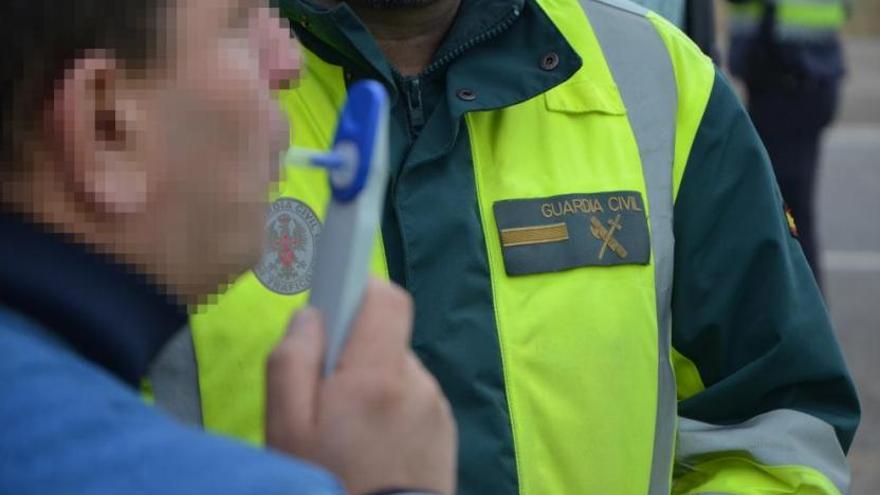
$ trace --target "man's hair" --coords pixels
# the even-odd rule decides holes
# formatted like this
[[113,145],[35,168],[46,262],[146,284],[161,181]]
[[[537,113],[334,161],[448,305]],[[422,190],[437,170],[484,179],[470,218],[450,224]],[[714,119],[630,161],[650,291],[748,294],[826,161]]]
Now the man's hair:
[[160,24],[164,23],[163,8],[165,0],[0,0],[0,107],[0,174],[22,160],[22,143],[41,121],[44,104],[70,64],[89,50],[107,50],[114,57],[124,62],[126,68],[143,68],[154,55],[162,37]]

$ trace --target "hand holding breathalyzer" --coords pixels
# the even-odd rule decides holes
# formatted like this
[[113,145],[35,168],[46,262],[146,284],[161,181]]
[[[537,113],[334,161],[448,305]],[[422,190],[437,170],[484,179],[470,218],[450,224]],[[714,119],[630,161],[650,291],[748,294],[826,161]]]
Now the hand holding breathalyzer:
[[456,431],[449,406],[436,381],[409,349],[412,323],[412,302],[404,291],[385,282],[369,281],[359,313],[353,323],[348,341],[332,374],[323,377],[325,341],[320,314],[313,309],[303,310],[294,320],[288,333],[270,357],[267,368],[266,441],[270,447],[325,466],[342,479],[350,493],[363,494],[391,488],[422,490],[452,495],[455,484]]
[[376,82],[364,81],[351,86],[330,153],[291,147],[283,161],[287,164],[304,164],[328,169],[332,194],[319,243],[309,308],[299,314],[269,360],[267,370],[266,439],[269,446],[325,466],[340,476],[351,494],[369,493],[385,489],[425,490],[441,494],[453,494],[455,484],[456,431],[449,406],[438,385],[410,349],[412,302],[405,292],[387,283],[368,280],[368,266],[381,216],[387,177],[388,103],[384,88]]

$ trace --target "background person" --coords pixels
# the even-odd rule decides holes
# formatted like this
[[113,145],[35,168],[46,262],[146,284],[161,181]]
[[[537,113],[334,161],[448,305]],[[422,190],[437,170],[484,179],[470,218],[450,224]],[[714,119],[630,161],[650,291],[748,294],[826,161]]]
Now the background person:
[[744,82],[747,88],[749,113],[769,154],[783,196],[794,220],[804,252],[817,279],[822,280],[814,205],[823,131],[831,124],[838,107],[840,85],[846,69],[839,33],[847,17],[846,0],[818,0],[807,2],[792,0],[731,0],[733,4],[730,13],[730,68],[733,74]]

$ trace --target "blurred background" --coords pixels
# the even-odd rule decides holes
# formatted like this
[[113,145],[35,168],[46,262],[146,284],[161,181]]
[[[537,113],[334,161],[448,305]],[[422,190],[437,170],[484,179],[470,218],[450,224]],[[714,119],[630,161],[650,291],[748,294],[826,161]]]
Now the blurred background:
[[[826,296],[846,356],[857,384],[862,404],[862,422],[849,456],[853,471],[852,495],[880,495],[880,0],[854,0],[853,14],[845,30],[844,41],[848,74],[843,87],[841,106],[836,120],[825,136],[818,177],[817,220]],[[726,49],[727,1],[717,1],[719,43],[723,53]]]
[[850,454],[853,471],[853,495],[880,495],[880,325],[878,315],[880,303],[880,0],[860,0],[856,4],[852,20],[846,31],[845,44],[850,74],[845,82],[840,115],[826,137],[819,175],[818,215],[820,238],[823,247],[828,301],[833,318],[858,387],[862,404],[862,424]]

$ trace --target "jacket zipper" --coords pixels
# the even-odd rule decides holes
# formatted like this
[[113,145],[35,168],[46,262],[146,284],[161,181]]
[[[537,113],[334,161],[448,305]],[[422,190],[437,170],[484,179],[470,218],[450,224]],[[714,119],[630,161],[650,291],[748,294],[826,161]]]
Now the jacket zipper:
[[521,10],[515,6],[510,12],[495,25],[452,50],[433,62],[419,75],[404,81],[404,88],[406,95],[410,132],[416,138],[425,124],[426,117],[421,95],[421,81],[443,68],[469,49],[486,42],[499,35],[512,26],[519,16]]
[[[418,75],[409,79],[403,79],[402,85],[406,98],[408,120],[410,128],[410,135],[413,143],[425,124],[426,117],[421,94],[421,81],[446,66],[466,51],[499,35],[512,26],[519,16],[521,10],[515,6],[504,18],[491,28],[465,42],[433,62]],[[388,198],[397,220],[401,238],[402,255],[404,262],[403,278],[400,282],[403,287],[407,287],[408,277],[405,231],[402,227],[401,207],[397,200],[397,184],[404,168],[402,168],[395,174],[391,174],[388,190]]]
[[410,130],[414,137],[418,135],[425,123],[425,114],[422,102],[421,88],[420,81],[420,75],[405,81]]
[[504,18],[491,28],[470,39],[453,50],[447,52],[444,56],[430,64],[422,73],[419,77],[424,78],[439,70],[466,51],[499,35],[511,27],[520,15],[520,8],[514,7]]

